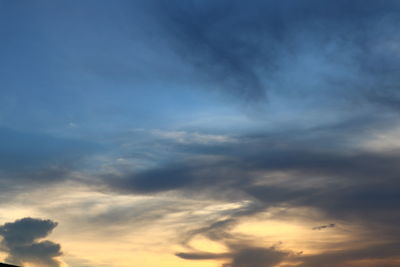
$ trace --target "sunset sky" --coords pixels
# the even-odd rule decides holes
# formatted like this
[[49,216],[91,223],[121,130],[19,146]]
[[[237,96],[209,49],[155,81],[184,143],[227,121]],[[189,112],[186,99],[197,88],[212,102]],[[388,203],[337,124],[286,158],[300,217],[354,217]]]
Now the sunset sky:
[[27,267],[400,267],[400,1],[394,0],[19,0],[0,0],[0,261]]

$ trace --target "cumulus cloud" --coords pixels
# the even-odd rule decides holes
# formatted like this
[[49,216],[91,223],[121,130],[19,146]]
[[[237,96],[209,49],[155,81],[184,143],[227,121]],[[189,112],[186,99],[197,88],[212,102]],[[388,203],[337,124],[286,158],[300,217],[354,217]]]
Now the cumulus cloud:
[[57,223],[50,220],[37,219],[28,217],[26,218],[20,219],[13,222],[6,223],[0,227],[0,235],[4,238],[1,242],[4,251],[8,253],[6,261],[14,264],[33,263],[40,264],[40,266],[53,267],[58,267],[60,264],[57,257],[62,255],[61,248],[59,244],[46,240],[41,240],[50,234],[57,225]]

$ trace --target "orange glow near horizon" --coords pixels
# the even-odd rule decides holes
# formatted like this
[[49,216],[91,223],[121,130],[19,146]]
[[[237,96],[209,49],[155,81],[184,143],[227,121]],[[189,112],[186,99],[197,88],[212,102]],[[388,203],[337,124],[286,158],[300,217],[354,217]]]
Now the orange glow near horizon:
[[[165,196],[159,200],[155,198],[130,196],[115,196],[97,192],[93,192],[84,187],[76,188],[72,185],[63,185],[70,188],[70,194],[60,197],[56,194],[63,188],[54,188],[53,193],[49,195],[45,202],[38,197],[43,193],[41,189],[32,193],[36,199],[28,209],[24,203],[14,203],[11,210],[8,205],[0,205],[1,219],[2,223],[28,216],[43,218],[50,217],[59,223],[48,239],[61,244],[63,253],[60,259],[63,267],[73,267],[78,262],[86,262],[91,266],[130,267],[134,266],[149,267],[169,266],[182,267],[219,267],[229,259],[195,260],[188,260],[177,257],[175,253],[196,251],[207,253],[228,253],[229,249],[223,242],[213,241],[201,235],[195,235],[189,242],[187,247],[183,246],[177,238],[183,225],[187,226],[194,216],[207,219],[222,211],[240,208],[246,202],[226,204],[206,202],[200,204],[192,200],[193,208],[185,211],[180,211],[147,221],[145,225],[132,220],[127,222],[123,221],[112,224],[104,224],[100,221],[85,221],[78,217],[82,206],[87,206],[86,213],[86,218],[101,218],[102,214],[117,209],[129,209],[130,206],[148,203],[145,201],[160,201],[160,206],[169,199]],[[321,230],[312,230],[313,227],[327,223],[318,219],[318,211],[302,208],[285,210],[286,216],[279,219],[275,218],[273,214],[281,212],[280,208],[275,208],[252,217],[244,217],[239,220],[236,226],[228,230],[230,234],[242,237],[254,246],[267,247],[275,246],[281,250],[306,255],[315,255],[322,252],[359,245],[354,242],[359,236],[361,230],[354,226],[339,224],[335,227]],[[284,266],[295,266],[294,262],[285,261],[280,265]],[[23,267],[38,267],[27,264]],[[6,254],[2,252],[1,256],[4,260]],[[362,266],[360,262],[353,266]]]

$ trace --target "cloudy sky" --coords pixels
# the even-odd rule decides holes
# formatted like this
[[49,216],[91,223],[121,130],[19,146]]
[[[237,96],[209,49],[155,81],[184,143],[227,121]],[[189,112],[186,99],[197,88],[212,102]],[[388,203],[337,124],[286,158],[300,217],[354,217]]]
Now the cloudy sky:
[[400,267],[400,2],[396,0],[134,0],[37,1],[21,0],[0,0],[0,261],[28,267],[374,267]]

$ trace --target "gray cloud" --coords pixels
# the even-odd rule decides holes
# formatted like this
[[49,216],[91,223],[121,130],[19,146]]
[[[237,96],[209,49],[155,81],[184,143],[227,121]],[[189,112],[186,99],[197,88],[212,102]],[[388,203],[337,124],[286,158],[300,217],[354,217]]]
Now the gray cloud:
[[[299,256],[298,259],[304,262],[296,266],[303,267],[312,267],[323,266],[329,267],[352,266],[358,267],[358,266],[396,266],[394,260],[398,259],[398,252],[400,248],[398,241],[393,243],[386,244],[380,245],[370,245],[364,248],[360,248],[341,250],[333,252],[328,252],[315,255],[305,256]],[[373,261],[370,263],[367,261],[356,263],[356,261],[364,260],[385,260],[386,258],[386,262],[378,263],[378,265],[375,265]]]
[[[268,89],[278,90],[282,93],[289,90],[316,95],[328,89],[330,95],[342,94],[351,99],[355,90],[364,95],[364,87],[368,85],[369,89],[377,92],[381,89],[373,88],[385,77],[387,82],[397,82],[396,76],[399,58],[388,55],[395,52],[383,48],[386,44],[395,41],[396,26],[400,22],[394,17],[400,6],[397,1],[337,1],[330,3],[322,3],[318,1],[301,1],[286,3],[275,1],[256,1],[246,4],[241,1],[184,1],[154,1],[156,17],[165,28],[160,29],[161,33],[183,58],[194,65],[202,73],[225,92],[238,96],[242,99],[251,100],[263,99]],[[289,79],[296,84],[285,84],[285,79]],[[316,85],[323,88],[312,89]]]
[[[35,4],[25,23],[2,23],[13,27],[11,32],[20,33],[25,25],[31,25],[27,40],[34,36],[58,36],[62,42],[53,39],[55,52],[40,48],[26,49],[23,34],[15,34],[21,40],[5,42],[5,55],[13,47],[25,52],[5,72],[4,84],[12,88],[2,102],[2,113],[13,115],[1,119],[5,124],[14,125],[16,118],[30,118],[22,120],[28,127],[39,128],[33,121],[45,124],[64,122],[83,117],[104,121],[124,115],[131,120],[139,114],[152,114],[157,108],[147,103],[157,91],[143,101],[132,102],[136,95],[122,89],[134,76],[135,87],[151,80],[166,81],[165,76],[157,76],[166,69],[179,70],[189,64],[197,71],[195,76],[182,79],[187,73],[168,71],[172,79],[189,87],[214,88],[237,99],[254,102],[265,99],[271,93],[298,103],[305,100],[308,118],[317,127],[268,133],[261,130],[252,135],[239,136],[234,144],[204,145],[168,144],[174,157],[149,169],[102,176],[102,182],[114,192],[133,194],[155,194],[173,191],[184,196],[229,200],[247,200],[253,203],[238,211],[233,211],[224,219],[218,218],[182,234],[185,240],[200,234],[214,240],[234,239],[229,231],[239,218],[255,214],[272,206],[311,207],[320,210],[328,220],[347,220],[377,229],[374,233],[389,241],[400,234],[397,228],[399,216],[395,211],[400,203],[398,175],[400,151],[374,152],[354,148],[353,144],[376,128],[397,123],[397,118],[386,117],[399,108],[399,23],[398,14],[400,7],[399,1],[347,0],[329,1],[253,1],[247,4],[242,1],[152,1],[148,4],[124,2],[110,13],[106,1],[83,4],[84,18],[92,18],[84,27],[71,30],[64,21],[84,21],[70,19],[76,6],[65,5],[59,22],[50,17],[41,22],[39,12],[52,13],[58,9],[51,5],[43,11]],[[2,128],[0,132],[0,166],[5,172],[0,181],[6,185],[16,180],[20,183],[33,180],[45,183],[66,177],[69,169],[61,167],[91,150],[85,143],[20,132]],[[59,100],[49,101],[43,109],[43,99],[55,99],[60,92],[48,88],[27,93],[25,88],[43,88],[44,77],[59,77],[49,83],[56,86],[70,80],[82,80],[81,74],[75,76],[71,70],[59,71],[56,61],[64,44],[71,50],[67,64],[71,68],[101,76],[101,85],[108,77],[118,94],[123,91],[123,98],[109,97],[108,88],[81,95],[81,88],[98,88],[99,82],[86,81],[68,86],[77,88]],[[285,256],[269,248],[232,249],[230,267],[262,264],[276,264]],[[34,236],[27,251],[21,248],[13,253],[27,258],[34,257],[28,253],[55,255],[60,251],[55,243],[36,242]],[[333,107],[335,117],[344,108],[346,122],[320,127],[321,121],[333,114],[319,113],[321,106]],[[120,214],[127,214],[123,208],[103,215],[103,220],[107,224]],[[212,254],[181,254],[177,256],[195,259],[221,256]],[[368,258],[366,254],[350,251],[343,260]],[[20,74],[21,65],[27,74],[26,83],[14,85]],[[46,68],[26,69],[25,59],[37,65],[46,62]],[[101,57],[111,47],[124,53]],[[161,82],[163,92],[179,94]],[[183,62],[165,52],[171,47]],[[164,211],[158,211],[147,219],[162,217]],[[143,62],[159,64],[165,67],[146,67]],[[19,10],[17,4],[1,4],[14,10]],[[23,112],[14,113],[14,106],[24,106]],[[105,17],[114,21],[111,27],[103,23]],[[137,26],[152,24],[138,34]],[[324,262],[318,259],[303,258],[304,262]],[[83,106],[70,111],[76,100]],[[354,118],[356,112],[363,113],[364,119]],[[138,102],[144,102],[145,109],[129,109],[143,104]],[[284,102],[283,106],[290,110],[292,102]],[[45,44],[49,40],[39,39],[34,43]],[[285,174],[284,178],[275,176],[275,172]],[[121,41],[108,44],[105,39]],[[4,15],[13,13],[4,8]],[[162,40],[147,38],[156,35]],[[44,25],[51,25],[50,29],[43,30]],[[14,98],[15,91],[23,96]],[[25,110],[37,110],[33,115]],[[135,39],[141,39],[139,46]]]
[[255,248],[249,247],[251,248],[242,248],[236,251],[233,256],[232,262],[224,265],[224,267],[271,267],[275,266],[286,258],[288,254],[284,252],[276,250],[273,248]]
[[3,238],[2,242],[3,250],[7,252],[8,254],[6,261],[15,264],[21,264],[25,262],[31,262],[39,264],[42,266],[55,267],[61,266],[56,258],[62,254],[60,245],[48,240],[37,241],[48,236],[57,225],[57,223],[50,220],[46,220],[30,218],[24,218],[12,222],[6,223],[0,227],[0,234]]
[[274,248],[268,248],[245,246],[241,246],[235,245],[230,248],[232,252],[226,253],[222,253],[218,254],[214,253],[204,253],[200,252],[188,253],[178,253],[175,255],[183,259],[192,260],[198,260],[221,259],[229,259],[230,261],[222,265],[224,267],[272,267],[281,262],[290,255],[289,253],[277,250]]
[[[2,31],[7,33],[2,49],[7,67],[2,78],[5,96],[2,100],[2,124],[25,129],[60,128],[72,122],[82,126],[83,130],[95,134],[104,129],[104,119],[117,128],[132,123],[141,127],[170,121],[164,115],[166,108],[181,108],[172,99],[187,99],[184,88],[191,90],[218,90],[237,99],[254,102],[271,94],[299,103],[311,98],[311,104],[306,102],[308,108],[340,106],[350,108],[365,101],[384,106],[397,106],[398,58],[396,48],[399,22],[396,15],[399,8],[398,1],[335,1],[327,4],[314,0],[285,3],[258,0],[247,3],[240,1],[172,1],[156,0],[130,2],[85,1],[85,3],[67,3],[60,6],[49,4],[44,6],[33,3],[15,4],[3,4]],[[25,9],[33,11],[18,23],[16,18]],[[31,46],[25,41],[32,38],[39,45]],[[187,112],[191,105],[186,105],[180,112]],[[23,75],[25,79],[16,84],[19,75]],[[111,85],[118,94],[111,94],[109,89]],[[103,53],[114,47],[113,53]],[[58,14],[56,21],[51,14]],[[158,97],[170,101],[158,101]],[[153,92],[146,95],[142,91]]]
[[207,253],[176,253],[176,257],[177,256],[184,259],[193,260],[201,260],[218,259],[230,257],[230,254],[225,254]]
[[330,228],[334,228],[336,225],[332,223],[331,224],[316,226],[311,229],[316,230],[320,230]]
[[70,177],[70,173],[76,169],[84,167],[82,163],[84,158],[104,150],[99,144],[78,139],[57,137],[48,134],[33,132],[20,131],[0,126],[0,198],[3,203],[10,201],[23,190],[27,191],[44,185],[48,186],[65,181]]
[[[348,221],[375,230],[363,238],[369,241],[379,239],[387,243],[389,248],[400,234],[397,225],[400,216],[394,212],[400,202],[398,175],[400,171],[397,163],[400,159],[399,151],[369,151],[349,145],[350,141],[367,137],[374,124],[366,120],[362,125],[357,126],[349,124],[330,125],[324,128],[294,131],[289,134],[262,134],[236,137],[236,143],[222,144],[211,150],[205,145],[187,146],[177,145],[175,149],[191,155],[213,155],[218,157],[194,157],[133,174],[128,173],[110,180],[104,180],[112,190],[125,193],[153,194],[171,191],[192,198],[220,199],[226,201],[237,201],[246,200],[250,203],[240,208],[221,213],[219,217],[197,223],[194,228],[180,233],[181,243],[189,248],[188,244],[196,236],[201,235],[217,242],[225,243],[236,242],[240,244],[243,237],[232,235],[231,230],[244,217],[255,215],[271,207],[309,207],[319,210],[326,220]],[[356,251],[349,252],[338,265],[351,261],[352,257],[357,260],[382,257],[378,250],[374,255],[371,247],[369,257]],[[222,258],[226,255],[201,253],[177,254],[186,259],[204,259],[208,257]],[[240,256],[235,263],[232,256],[232,266],[240,266]],[[333,227],[332,223],[314,229]],[[283,174],[283,177],[275,177],[276,173]],[[312,259],[302,258],[306,263]]]

